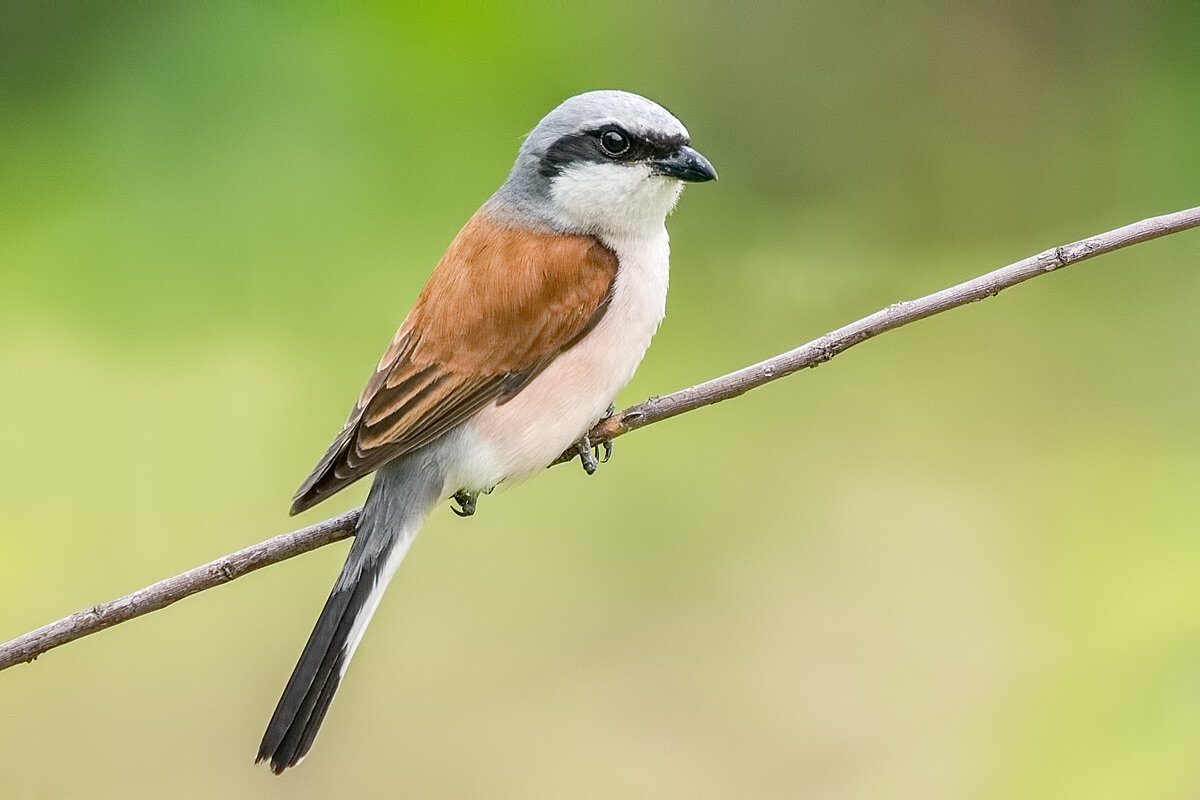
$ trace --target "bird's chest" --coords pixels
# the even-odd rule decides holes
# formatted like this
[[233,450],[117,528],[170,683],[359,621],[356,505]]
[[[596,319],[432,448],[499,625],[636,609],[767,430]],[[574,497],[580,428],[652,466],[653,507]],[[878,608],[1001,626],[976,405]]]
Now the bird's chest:
[[[607,364],[600,372],[611,371],[611,376],[620,380],[612,395],[627,383],[640,363],[653,336],[664,317],[669,278],[669,245],[664,228],[660,235],[643,240],[622,241],[612,240],[604,242],[618,254],[620,264],[609,308],[595,331],[595,342],[583,342]],[[599,375],[596,388],[602,391],[607,382]]]
[[464,475],[464,485],[480,488],[523,477],[541,469],[586,432],[598,420],[633,375],[663,317],[669,278],[669,246],[665,228],[648,236],[604,240],[620,260],[609,306],[595,328],[560,356],[515,397],[504,404],[487,407],[470,421],[472,446],[478,448],[478,456],[472,460],[470,475]]

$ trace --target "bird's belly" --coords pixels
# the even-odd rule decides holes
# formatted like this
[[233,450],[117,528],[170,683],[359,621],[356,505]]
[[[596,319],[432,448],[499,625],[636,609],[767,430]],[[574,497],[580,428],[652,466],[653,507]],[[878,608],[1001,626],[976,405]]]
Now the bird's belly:
[[639,248],[614,246],[621,261],[610,305],[594,329],[570,349],[558,356],[544,371],[511,400],[484,408],[463,426],[461,472],[455,483],[470,490],[488,489],[500,483],[524,478],[546,467],[602,417],[620,390],[628,383],[642,359],[665,311],[668,252],[664,230],[660,240]]

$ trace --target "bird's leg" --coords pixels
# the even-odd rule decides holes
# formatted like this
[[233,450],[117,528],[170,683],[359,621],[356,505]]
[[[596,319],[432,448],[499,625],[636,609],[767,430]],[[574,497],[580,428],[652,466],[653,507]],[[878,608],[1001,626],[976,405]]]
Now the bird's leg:
[[452,507],[452,511],[460,517],[467,517],[473,515],[476,511],[476,505],[478,496],[478,492],[470,492],[466,490],[460,490],[454,494],[452,499],[459,504],[458,508]]
[[[583,468],[588,475],[594,474],[599,464],[608,462],[611,457],[613,447],[611,440],[596,443],[592,443],[589,437],[586,433],[574,444],[574,448],[579,455]],[[615,405],[611,403],[602,419],[607,419],[615,413]],[[604,451],[604,456],[600,456],[601,447]]]

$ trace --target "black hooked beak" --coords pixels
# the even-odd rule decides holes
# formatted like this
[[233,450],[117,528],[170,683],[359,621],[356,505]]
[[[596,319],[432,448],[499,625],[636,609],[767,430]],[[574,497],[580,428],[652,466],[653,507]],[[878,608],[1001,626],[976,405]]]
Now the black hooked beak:
[[717,174],[715,169],[712,165],[701,153],[689,146],[681,146],[671,155],[665,158],[652,160],[650,164],[655,174],[672,177],[687,182],[704,182],[717,179]]

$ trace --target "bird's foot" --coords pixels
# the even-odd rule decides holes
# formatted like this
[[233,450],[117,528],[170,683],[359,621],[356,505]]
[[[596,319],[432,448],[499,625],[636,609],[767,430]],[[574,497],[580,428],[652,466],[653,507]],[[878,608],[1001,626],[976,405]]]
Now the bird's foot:
[[458,508],[452,507],[452,511],[460,517],[468,517],[474,515],[476,511],[478,492],[471,492],[464,490],[460,490],[453,495],[453,501],[458,503]]
[[[574,444],[574,449],[579,455],[583,468],[588,475],[594,474],[600,463],[606,463],[610,460],[613,447],[611,441],[605,441],[593,444],[586,434]],[[603,456],[599,455],[602,448],[604,452]]]
[[[613,446],[611,440],[607,440],[600,442],[593,442],[586,433],[572,445],[568,452],[573,451],[578,454],[583,468],[588,475],[594,474],[600,463],[607,463],[611,457]],[[601,420],[610,418],[615,412],[615,404],[610,404]],[[599,455],[602,448],[604,452],[603,456]]]

